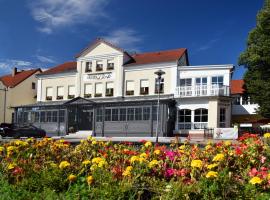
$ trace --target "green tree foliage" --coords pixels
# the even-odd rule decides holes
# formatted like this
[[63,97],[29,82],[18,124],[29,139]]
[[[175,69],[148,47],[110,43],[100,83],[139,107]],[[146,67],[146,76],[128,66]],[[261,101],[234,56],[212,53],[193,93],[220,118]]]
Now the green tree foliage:
[[239,65],[244,65],[247,69],[247,70],[244,76],[245,86],[247,94],[252,98],[254,102],[258,103],[260,107],[259,108],[258,113],[264,117],[270,118],[270,0],[265,0],[264,6],[257,15],[257,24],[255,28],[249,33],[246,50],[242,53],[239,58]]

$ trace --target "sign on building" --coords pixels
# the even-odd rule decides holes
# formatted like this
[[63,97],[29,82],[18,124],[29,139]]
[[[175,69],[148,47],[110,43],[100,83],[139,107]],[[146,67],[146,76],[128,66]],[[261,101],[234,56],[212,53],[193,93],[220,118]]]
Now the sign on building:
[[84,75],[84,81],[99,80],[109,80],[114,79],[114,73],[112,72],[107,72],[105,73],[89,74]]
[[214,131],[214,139],[237,139],[238,137],[238,128],[236,127],[234,128],[215,128]]

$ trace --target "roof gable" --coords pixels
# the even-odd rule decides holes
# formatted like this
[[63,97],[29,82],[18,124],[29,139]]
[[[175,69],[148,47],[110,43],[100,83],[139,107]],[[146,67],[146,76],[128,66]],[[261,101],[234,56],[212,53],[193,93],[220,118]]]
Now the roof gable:
[[7,75],[0,77],[0,79],[6,87],[14,87],[16,86],[34,74],[38,72],[42,72],[41,69],[32,69],[30,70],[17,72],[13,77],[12,74]]
[[125,66],[141,65],[154,63],[171,62],[175,62],[181,58],[187,51],[187,49],[185,48],[182,48],[178,49],[170,50],[155,52],[151,52],[136,54],[131,55],[133,59],[132,61],[125,64]]
[[[103,44],[104,44],[117,51],[118,52],[124,53],[126,52],[122,49],[105,40],[101,38],[98,38],[92,42],[85,48],[79,53],[74,57],[78,58],[86,55],[97,47],[98,45]],[[103,53],[104,55],[104,52]]]

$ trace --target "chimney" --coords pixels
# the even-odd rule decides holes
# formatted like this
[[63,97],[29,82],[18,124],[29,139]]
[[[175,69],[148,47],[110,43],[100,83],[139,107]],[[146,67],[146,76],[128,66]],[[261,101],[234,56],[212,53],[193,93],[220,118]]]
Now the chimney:
[[17,67],[14,67],[12,73],[13,78],[17,73],[18,71]]

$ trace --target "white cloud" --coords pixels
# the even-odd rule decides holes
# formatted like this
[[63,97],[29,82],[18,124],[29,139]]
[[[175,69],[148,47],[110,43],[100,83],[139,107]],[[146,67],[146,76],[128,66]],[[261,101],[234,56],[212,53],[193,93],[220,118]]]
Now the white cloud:
[[85,22],[89,23],[93,23],[99,18],[105,15],[104,7],[108,4],[108,0],[45,0],[33,1],[30,3],[31,13],[34,19],[42,25],[37,29],[40,31],[48,34],[52,33],[55,29],[72,25]]
[[8,59],[0,59],[0,68],[1,72],[6,73],[10,73],[14,67],[21,68],[19,69],[24,69],[26,70],[34,66],[33,65],[31,62],[27,61],[20,60]]
[[56,63],[56,60],[55,62],[54,58],[46,56],[36,55],[36,57],[40,62],[45,63]]
[[108,35],[103,37],[105,38],[105,39],[114,44],[125,49],[132,51],[138,51],[139,49],[139,44],[142,40],[142,37],[134,30],[130,28],[122,28],[113,31]]
[[217,39],[213,39],[209,41],[203,45],[202,45],[196,50],[199,51],[203,51],[207,50],[211,48],[215,45],[215,43],[219,41],[221,39],[215,38]]

